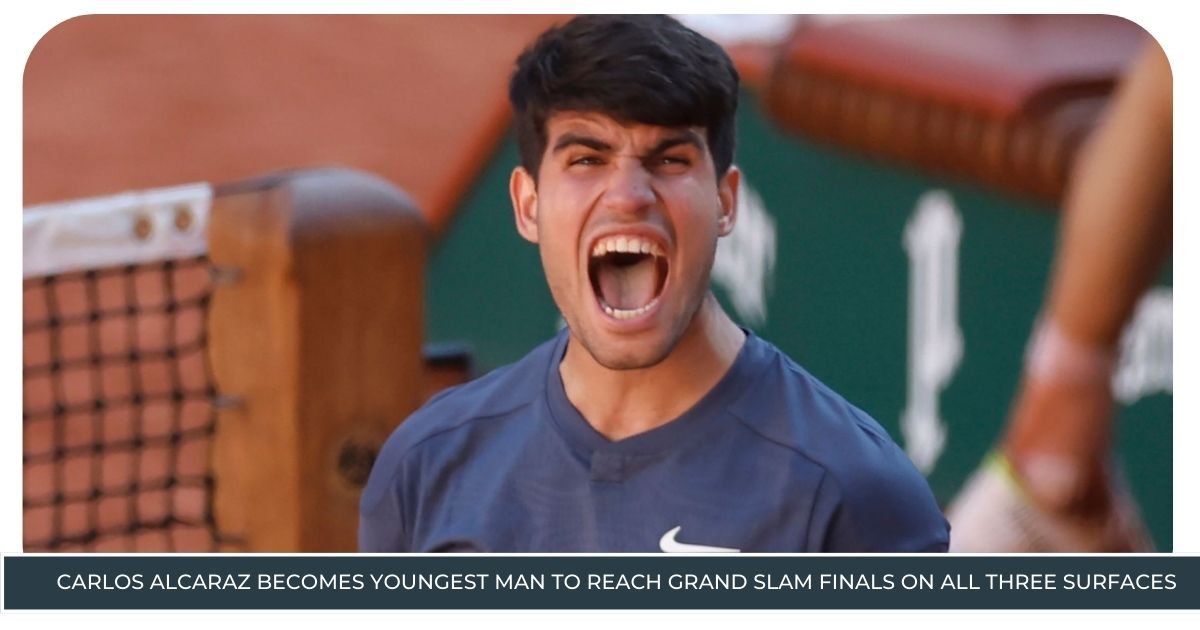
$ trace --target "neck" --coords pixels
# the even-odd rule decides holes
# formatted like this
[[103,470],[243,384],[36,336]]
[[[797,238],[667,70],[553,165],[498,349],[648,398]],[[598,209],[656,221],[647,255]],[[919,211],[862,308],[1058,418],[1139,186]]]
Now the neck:
[[677,344],[663,361],[651,367],[626,370],[612,370],[601,365],[578,343],[570,343],[565,356],[559,367],[567,397],[593,427],[610,440],[618,440],[656,428],[681,415],[695,404],[717,384],[733,364],[745,340],[745,335],[728,316],[710,292]]

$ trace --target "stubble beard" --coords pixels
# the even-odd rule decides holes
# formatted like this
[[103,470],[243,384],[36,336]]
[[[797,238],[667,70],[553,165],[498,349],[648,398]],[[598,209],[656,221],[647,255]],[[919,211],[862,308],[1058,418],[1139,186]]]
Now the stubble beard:
[[640,348],[630,353],[616,355],[612,352],[607,352],[602,341],[592,339],[586,334],[574,335],[583,348],[596,363],[607,369],[617,371],[639,370],[653,367],[665,361],[692,327],[701,309],[709,298],[708,281],[706,277],[698,290],[698,296],[693,302],[689,311],[676,321],[666,337],[646,355],[638,356]]

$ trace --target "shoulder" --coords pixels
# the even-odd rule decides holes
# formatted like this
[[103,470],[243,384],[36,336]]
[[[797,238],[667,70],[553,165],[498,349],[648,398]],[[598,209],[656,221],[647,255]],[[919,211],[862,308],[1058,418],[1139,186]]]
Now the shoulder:
[[478,423],[512,414],[535,402],[545,389],[545,374],[558,341],[557,337],[541,345],[517,362],[497,369],[468,383],[447,389],[433,397],[401,423],[385,441],[377,457],[362,497],[363,509],[373,503],[394,484],[405,463],[413,454],[440,437],[469,433]]
[[742,423],[765,438],[791,450],[820,467],[824,472],[821,490],[822,500],[830,503],[830,518],[858,543],[850,546],[867,550],[934,550],[948,542],[948,528],[927,482],[898,445],[875,419],[843,398],[771,344],[758,339],[766,368],[734,406],[734,411]]
[[756,345],[750,350],[756,354],[757,368],[751,379],[751,384],[731,407],[735,415],[746,425],[764,437],[796,451],[826,468],[838,473],[850,456],[868,456],[895,446],[889,435],[874,419],[830,388],[769,342],[755,337],[747,341]]

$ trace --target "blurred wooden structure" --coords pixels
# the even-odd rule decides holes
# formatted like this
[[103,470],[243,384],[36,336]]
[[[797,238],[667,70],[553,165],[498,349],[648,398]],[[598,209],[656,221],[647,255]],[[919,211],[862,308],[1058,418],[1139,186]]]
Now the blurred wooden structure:
[[346,551],[355,549],[357,499],[379,446],[398,422],[420,404],[425,227],[414,205],[391,186],[373,177],[343,170],[322,170],[271,177],[216,189],[210,222],[210,255],[217,277],[210,314],[210,348],[218,391],[233,403],[219,406],[214,448],[215,502],[219,525],[253,551]]
[[1120,74],[1148,36],[1139,26],[1122,18],[1100,15],[928,15],[815,23],[804,22],[780,48],[770,77],[762,91],[769,114],[788,130],[849,150],[1052,203],[1060,197],[1069,168],[1081,142],[1093,128]]

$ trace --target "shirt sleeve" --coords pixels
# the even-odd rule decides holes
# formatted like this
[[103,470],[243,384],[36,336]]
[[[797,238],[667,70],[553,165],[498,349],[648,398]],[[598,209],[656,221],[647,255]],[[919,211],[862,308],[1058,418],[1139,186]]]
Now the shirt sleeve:
[[398,470],[390,460],[380,457],[373,468],[360,499],[358,535],[358,548],[359,552],[380,553],[403,552],[409,551],[405,533],[403,504],[401,499]]
[[860,552],[865,553],[894,552],[915,553],[948,551],[949,525],[937,504],[927,483],[899,448],[889,443],[876,460],[845,467],[840,476],[829,475],[823,480],[815,508],[815,514],[824,516],[824,522],[819,524],[823,537],[819,550],[829,552]]

